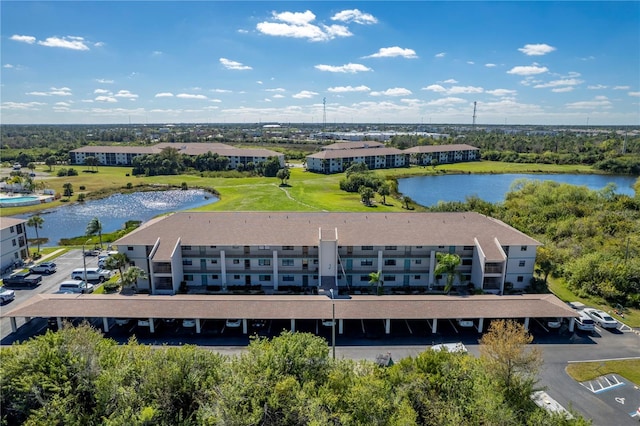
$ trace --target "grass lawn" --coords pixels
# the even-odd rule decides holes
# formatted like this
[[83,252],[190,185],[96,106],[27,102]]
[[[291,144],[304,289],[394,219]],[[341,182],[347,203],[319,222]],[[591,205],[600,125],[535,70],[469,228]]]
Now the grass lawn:
[[578,301],[588,306],[600,309],[608,313],[614,318],[634,328],[640,327],[640,310],[636,309],[627,309],[623,318],[613,312],[613,307],[601,298],[593,297],[580,297],[574,294],[561,280],[550,278],[548,282],[549,288],[557,297],[563,301],[568,302]]
[[580,382],[591,380],[600,376],[613,373],[617,374],[640,386],[640,359],[633,359],[631,360],[622,360],[599,362],[580,362],[570,363],[566,369],[567,373],[574,379]]

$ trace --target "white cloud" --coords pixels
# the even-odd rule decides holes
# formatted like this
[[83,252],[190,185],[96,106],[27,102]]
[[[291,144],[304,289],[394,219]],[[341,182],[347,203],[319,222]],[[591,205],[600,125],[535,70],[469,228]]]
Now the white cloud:
[[469,102],[465,100],[460,98],[454,97],[445,97],[447,98],[442,98],[428,102],[427,105],[432,106],[442,106],[460,104]]
[[518,92],[517,91],[508,89],[496,89],[492,90],[486,90],[485,92],[491,95],[501,97],[510,95],[514,95]]
[[348,28],[340,25],[332,25],[328,26],[323,24],[319,26],[311,23],[317,18],[310,10],[303,12],[285,12],[279,13],[273,12],[272,17],[277,22],[261,22],[257,24],[256,29],[260,32],[266,35],[297,38],[305,38],[311,41],[324,41],[333,39],[337,37],[347,37],[352,35]]
[[94,94],[111,94],[112,92],[108,91],[110,90],[102,89],[95,89],[94,92]]
[[31,91],[33,92],[29,92],[25,93],[26,95],[35,96],[49,96],[51,95],[47,92],[35,91]]
[[557,87],[552,89],[551,91],[557,93],[561,93],[570,92],[574,90],[575,88],[572,86],[567,86],[563,87]]
[[346,10],[336,13],[330,20],[345,22],[347,23],[354,22],[358,24],[374,24],[378,22],[377,18],[370,14],[364,13],[357,9],[350,10]]
[[220,62],[225,68],[233,70],[250,70],[253,68],[251,67],[243,64],[239,62],[234,61],[224,58],[220,58],[219,60]]
[[102,42],[96,42],[95,44],[94,42],[94,47],[101,47],[105,46],[106,43]]
[[398,57],[398,56],[410,59],[418,58],[418,57],[413,49],[406,48],[402,48],[397,46],[390,47],[380,48],[378,52],[368,56],[363,57],[366,58],[370,58],[393,57]]
[[255,82],[257,83],[256,84],[262,85],[263,83],[263,81],[259,80]]
[[132,99],[137,99],[139,95],[135,94],[134,94],[127,90],[120,90],[119,92],[115,94],[115,97],[125,98]]
[[315,68],[321,71],[333,72],[338,73],[352,73],[372,71],[372,69],[364,65],[360,64],[349,63],[341,66],[323,65],[325,64],[316,65]]
[[152,56],[156,57],[164,55],[163,54],[163,52],[161,51],[156,50],[151,53],[151,57]]
[[276,94],[272,96],[275,100],[276,99],[284,98],[285,96],[281,94]]
[[630,88],[630,86],[615,86],[614,85],[613,90],[629,90]]
[[232,93],[232,91],[227,89],[212,89],[211,92],[218,93]]
[[566,107],[572,109],[585,109],[606,108],[610,108],[612,105],[606,96],[597,96],[591,101],[582,101],[570,103],[566,103]]
[[487,63],[486,65],[485,63],[485,67],[492,68],[498,66],[495,64],[491,63]]
[[333,87],[327,88],[328,92],[335,93],[359,92],[368,92],[372,89],[364,85],[361,85],[356,87],[348,86],[343,86]]
[[475,65],[475,62],[473,61],[467,61],[467,64],[471,65]]
[[538,84],[532,87],[536,88],[544,88],[564,86],[575,86],[583,83],[583,81],[582,80],[574,79],[559,79],[561,80],[555,80],[545,83]]
[[526,55],[531,56],[540,56],[552,52],[556,50],[556,48],[546,44],[527,44],[523,47],[518,49],[518,50]]
[[591,85],[587,86],[587,89],[592,90],[600,90],[608,88],[608,86],[599,84],[597,85]]
[[71,106],[71,103],[63,102],[56,102],[55,104],[56,106],[69,107]]
[[0,108],[10,110],[37,110],[39,106],[47,105],[45,103],[37,102],[3,102]]
[[514,66],[511,70],[507,71],[508,74],[523,75],[523,76],[540,74],[548,71],[548,67],[541,67],[536,64],[529,66]]
[[265,91],[270,92],[283,92],[287,91],[283,88],[274,88],[272,89],[265,89]]
[[5,64],[4,66],[3,64],[3,68],[10,69],[15,67],[11,64]]
[[423,88],[420,90],[427,90],[432,91],[438,93],[445,93],[447,89],[440,85],[434,84]]
[[457,84],[458,82],[457,80],[453,79],[449,79],[442,81],[442,83],[451,84]]
[[292,95],[293,98],[300,99],[311,98],[314,96],[318,95],[318,93],[304,90],[296,94]]
[[199,94],[192,94],[183,93],[176,95],[177,98],[186,99],[193,99],[204,100],[208,99],[205,95]]
[[114,82],[114,80],[102,79],[95,79],[96,82],[103,84],[113,84]]
[[99,102],[112,103],[116,103],[117,101],[117,99],[111,96],[107,96],[101,95],[103,96],[97,96],[95,99],[95,101]]
[[640,92],[628,92],[628,95],[632,97],[640,97]]
[[72,95],[71,90],[70,88],[66,87],[59,88],[51,87],[49,91],[45,92],[39,91],[35,91],[26,93],[27,95],[38,96],[70,96]]
[[29,44],[33,44],[36,42],[36,38],[32,36],[22,35],[13,35],[9,38],[12,40],[22,42]]
[[370,92],[371,97],[372,96],[405,96],[410,95],[413,93],[411,91],[405,88],[390,88],[386,90],[381,92]]
[[72,36],[66,36],[61,38],[59,37],[49,37],[43,41],[38,41],[38,44],[43,46],[50,47],[56,47],[69,49],[74,50],[86,51],[90,49],[89,48],[84,41],[84,38],[80,37]]
[[435,55],[433,55],[437,58],[443,58],[446,54],[445,52],[442,52],[438,53]]

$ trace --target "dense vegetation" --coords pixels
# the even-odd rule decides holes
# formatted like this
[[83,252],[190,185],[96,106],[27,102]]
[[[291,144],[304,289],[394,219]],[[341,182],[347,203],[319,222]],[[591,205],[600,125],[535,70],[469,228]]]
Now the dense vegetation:
[[441,203],[429,210],[436,211],[476,211],[499,219],[544,243],[543,247],[538,248],[537,271],[545,278],[550,275],[564,278],[570,289],[579,295],[591,295],[600,296],[612,304],[640,307],[640,178],[636,184],[636,197],[631,197],[615,193],[612,186],[599,191],[592,191],[587,188],[548,181],[517,181],[507,195],[504,203],[492,204],[471,196],[464,202]]
[[[504,350],[477,358],[461,353],[426,351],[413,358],[406,358],[386,368],[370,361],[332,360],[329,356],[329,348],[323,339],[309,334],[287,332],[271,340],[255,339],[241,356],[229,358],[194,346],[154,348],[137,344],[134,339],[125,345],[119,345],[86,326],[65,328],[1,350],[2,424],[53,425],[313,425],[545,425],[587,424],[583,419],[568,420],[537,407],[529,397],[535,380],[517,368],[493,368],[497,365],[506,367],[500,360]],[[513,357],[530,356],[510,350]]]

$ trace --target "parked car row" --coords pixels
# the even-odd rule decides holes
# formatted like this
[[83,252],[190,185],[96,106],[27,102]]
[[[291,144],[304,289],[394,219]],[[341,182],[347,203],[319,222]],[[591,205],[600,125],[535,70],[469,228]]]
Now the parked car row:
[[616,320],[607,313],[599,309],[587,307],[577,302],[568,304],[578,311],[579,316],[576,320],[576,326],[578,330],[587,331],[594,331],[596,326],[607,329],[617,329],[619,322]]

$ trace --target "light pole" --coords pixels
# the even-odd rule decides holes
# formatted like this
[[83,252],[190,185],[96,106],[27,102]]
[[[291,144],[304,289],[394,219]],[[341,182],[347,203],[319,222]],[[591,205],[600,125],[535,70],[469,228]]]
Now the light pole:
[[335,344],[336,340],[335,333],[335,310],[334,291],[331,287],[330,291],[332,302],[332,354],[334,361],[335,359]]
[[92,239],[88,239],[82,246],[83,264],[84,278],[85,284],[87,281],[87,275],[86,258],[85,245]]

